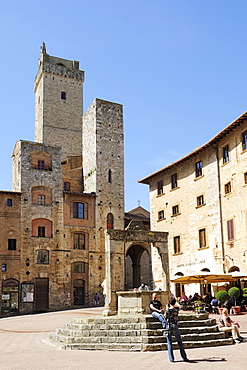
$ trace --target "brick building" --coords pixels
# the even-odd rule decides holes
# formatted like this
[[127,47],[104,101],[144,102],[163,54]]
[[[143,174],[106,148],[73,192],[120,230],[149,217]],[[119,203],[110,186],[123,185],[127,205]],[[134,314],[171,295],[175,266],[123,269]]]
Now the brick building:
[[[246,272],[247,254],[247,113],[245,112],[208,142],[179,160],[146,177],[138,182],[149,185],[151,209],[151,230],[158,231],[165,231],[169,233],[168,242],[170,269],[170,276],[176,276],[189,274],[201,271],[210,271],[214,273],[227,273],[235,270]],[[185,287],[187,294],[194,293],[195,286],[182,287],[180,283],[173,287],[178,297]],[[212,288],[204,285],[202,294]]]
[[[1,298],[1,314],[38,312],[93,304],[96,291],[100,296],[103,304],[101,283],[106,279],[106,270],[107,258],[105,250],[106,230],[131,228],[149,231],[149,214],[140,207],[125,215],[124,210],[124,155],[123,110],[121,105],[96,98],[84,115],[83,112],[83,92],[84,72],[79,69],[79,62],[54,57],[47,54],[45,44],[41,48],[37,75],[34,82],[35,102],[35,142],[25,141],[17,141],[13,153],[12,191],[0,191],[0,247],[1,273],[0,278],[2,291]],[[114,243],[120,246],[109,255],[115,256],[114,277],[115,290],[123,289],[127,286],[131,288],[141,283],[143,274],[147,284],[152,285],[151,248],[148,243],[140,243],[136,240],[127,244],[122,241]]]

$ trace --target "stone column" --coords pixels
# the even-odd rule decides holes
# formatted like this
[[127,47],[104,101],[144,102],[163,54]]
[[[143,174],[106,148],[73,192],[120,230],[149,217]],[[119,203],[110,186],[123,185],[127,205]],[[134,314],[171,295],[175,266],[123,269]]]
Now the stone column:
[[169,261],[167,245],[163,242],[156,242],[152,243],[152,247],[153,247],[157,248],[158,252],[159,255],[161,259],[162,269],[161,273],[162,285],[162,290],[165,291],[170,291],[170,285],[169,266]]
[[111,237],[111,232],[115,233],[113,230],[105,231],[105,259],[106,283],[105,287],[106,297],[105,308],[102,315],[108,316],[117,314],[117,298],[116,291],[123,290],[124,288],[124,265],[123,240],[113,240]]

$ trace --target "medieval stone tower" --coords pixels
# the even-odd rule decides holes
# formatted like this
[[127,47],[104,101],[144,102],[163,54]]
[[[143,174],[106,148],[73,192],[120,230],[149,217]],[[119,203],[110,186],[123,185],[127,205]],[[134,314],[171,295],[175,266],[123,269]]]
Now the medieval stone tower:
[[83,158],[84,186],[86,192],[95,192],[97,196],[96,221],[96,229],[103,229],[107,228],[124,229],[124,148],[123,125],[123,118],[122,105],[106,101],[95,99],[83,117]]
[[48,145],[57,146],[62,146],[62,159],[64,159],[69,155],[81,155],[82,147],[82,117],[83,109],[82,88],[84,80],[84,72],[79,69],[79,62],[67,60],[51,56],[47,54],[45,45],[43,42],[41,49],[37,76],[34,83],[35,101],[35,141]]

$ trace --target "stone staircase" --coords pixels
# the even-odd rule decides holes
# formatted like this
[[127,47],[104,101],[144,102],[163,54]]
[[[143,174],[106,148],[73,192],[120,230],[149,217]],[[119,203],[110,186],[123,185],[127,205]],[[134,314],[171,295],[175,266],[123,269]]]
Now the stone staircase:
[[[128,351],[150,351],[167,350],[166,342],[160,322],[156,320],[149,315],[137,315],[133,317],[127,316],[116,316],[92,318],[86,318],[74,319],[70,324],[66,324],[63,329],[57,329],[56,332],[49,335],[47,342],[61,349],[86,350],[105,350]],[[181,335],[185,348],[207,347],[233,344],[231,338],[225,338],[225,333],[220,332],[216,324],[216,320],[209,318],[207,314],[180,314],[179,325]],[[174,339],[174,349],[178,348],[175,336]]]

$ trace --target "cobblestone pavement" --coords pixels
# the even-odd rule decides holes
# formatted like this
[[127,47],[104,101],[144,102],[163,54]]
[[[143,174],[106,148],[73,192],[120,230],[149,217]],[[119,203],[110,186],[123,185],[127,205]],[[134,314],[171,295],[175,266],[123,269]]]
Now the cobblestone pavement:
[[[241,334],[246,338],[244,342],[240,344],[227,346],[206,348],[188,349],[187,353],[190,363],[184,363],[180,361],[179,351],[175,350],[175,362],[170,364],[166,351],[154,352],[126,352],[104,351],[82,351],[60,350],[44,342],[47,337],[49,332],[54,332],[56,328],[61,328],[64,324],[69,322],[74,318],[80,316],[84,316],[100,315],[102,312],[102,308],[98,307],[39,314],[13,317],[0,319],[0,346],[1,350],[0,359],[0,370],[71,370],[97,370],[126,370],[153,369],[157,370],[164,369],[168,370],[176,368],[177,370],[188,368],[197,370],[206,369],[212,369],[237,370],[247,369],[247,315],[243,314],[235,317],[241,324]],[[215,314],[213,317],[219,317]]]

